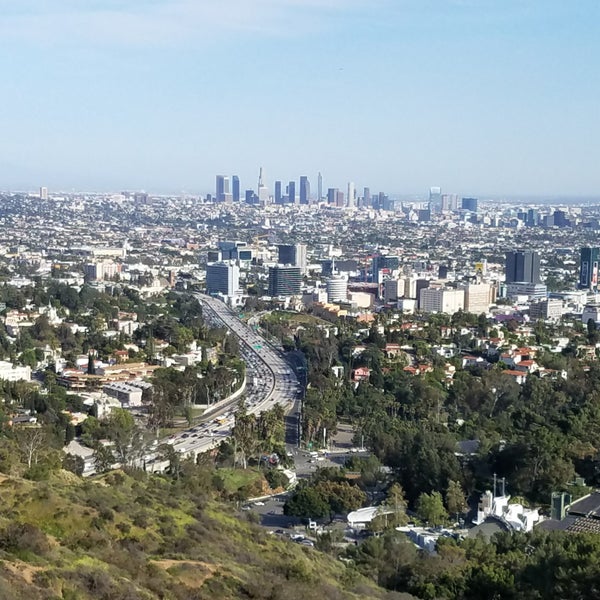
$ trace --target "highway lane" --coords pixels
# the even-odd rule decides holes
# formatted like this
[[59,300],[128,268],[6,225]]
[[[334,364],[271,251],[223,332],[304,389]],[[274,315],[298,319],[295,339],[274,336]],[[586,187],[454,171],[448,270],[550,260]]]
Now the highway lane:
[[[203,294],[194,294],[202,305],[204,318],[213,326],[224,326],[240,340],[240,356],[245,361],[247,381],[246,404],[249,413],[258,414],[272,408],[277,404],[282,405],[286,412],[286,444],[289,449],[298,445],[298,426],[301,392],[300,385],[294,373],[281,354],[256,332],[245,324],[221,301]],[[229,435],[234,424],[234,412],[239,400],[235,400],[229,405],[221,405],[216,409],[211,409],[209,414],[202,419],[200,424],[170,437],[166,442],[173,445],[174,449],[185,455],[190,455],[205,452],[216,446]],[[146,460],[151,470],[152,457],[148,456]]]

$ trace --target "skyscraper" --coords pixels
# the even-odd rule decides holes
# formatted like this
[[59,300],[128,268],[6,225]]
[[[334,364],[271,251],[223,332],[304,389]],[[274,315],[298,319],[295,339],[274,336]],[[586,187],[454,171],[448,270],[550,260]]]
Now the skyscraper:
[[476,198],[462,198],[462,208],[463,210],[467,210],[473,212],[477,212],[478,208],[478,199]]
[[307,252],[305,244],[297,244],[293,245],[278,245],[278,262],[283,265],[292,265],[301,269],[302,274],[306,274],[307,264]]
[[318,175],[317,186],[317,202],[321,201],[323,197],[323,182],[322,175],[319,171]]
[[369,187],[365,187],[363,193],[363,205],[366,207],[370,207],[372,206],[370,189]]
[[328,189],[327,198],[328,204],[332,205],[336,204],[338,188],[330,188]]
[[598,286],[598,270],[600,262],[600,248],[596,247],[582,247],[580,251],[579,287],[581,289],[586,289],[592,291],[596,291]]
[[540,283],[540,258],[538,252],[527,250],[519,250],[506,253],[506,283],[524,282],[529,283]]
[[215,196],[217,201],[221,202],[224,201],[225,187],[225,177],[221,175],[216,175],[216,192]]
[[296,202],[296,194],[295,181],[290,181],[287,188],[288,202],[288,203],[293,204],[297,203]]
[[429,202],[431,206],[431,211],[440,213],[442,206],[442,196],[440,187],[435,186],[430,188],[429,193]]
[[268,203],[269,199],[268,187],[266,184],[266,177],[264,171],[261,166],[259,171],[258,186],[258,195],[260,203],[264,205]]
[[40,187],[39,194],[39,196],[40,200],[48,200],[48,188],[46,187]]
[[299,203],[304,205],[309,204],[310,198],[310,184],[307,176],[300,176],[300,194]]
[[399,269],[399,260],[398,256],[380,255],[373,257],[372,262],[373,283],[381,283],[380,276],[381,271],[389,275],[393,271]]
[[300,295],[302,279],[301,272],[299,267],[277,265],[269,268],[268,285],[269,295],[273,297],[284,296],[295,296]]
[[228,176],[216,175],[216,200],[219,202],[224,202],[231,199],[230,184],[230,180]]
[[233,202],[239,202],[240,200],[240,184],[239,177],[235,175],[232,178],[232,196]]
[[239,291],[239,267],[233,262],[216,262],[218,263],[208,264],[206,270],[206,285],[207,293],[211,294],[220,293],[226,296],[233,296]]
[[283,200],[282,193],[282,182],[278,180],[279,181],[275,181],[274,186],[274,200],[275,204],[282,204]]
[[354,182],[350,182],[348,183],[347,194],[347,206],[349,207],[353,207],[356,205],[355,198],[355,186]]

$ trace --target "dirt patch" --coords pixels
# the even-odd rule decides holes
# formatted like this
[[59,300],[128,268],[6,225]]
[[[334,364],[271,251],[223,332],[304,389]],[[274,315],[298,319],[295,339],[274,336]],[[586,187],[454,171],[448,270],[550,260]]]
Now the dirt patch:
[[187,560],[178,560],[164,559],[162,560],[154,560],[150,562],[154,564],[168,572],[173,578],[189,587],[199,588],[218,571],[219,565],[214,565],[199,561]]
[[45,567],[33,566],[23,562],[10,562],[4,561],[3,566],[12,574],[21,578],[29,584],[33,584],[33,579],[36,573],[46,570],[43,568]]

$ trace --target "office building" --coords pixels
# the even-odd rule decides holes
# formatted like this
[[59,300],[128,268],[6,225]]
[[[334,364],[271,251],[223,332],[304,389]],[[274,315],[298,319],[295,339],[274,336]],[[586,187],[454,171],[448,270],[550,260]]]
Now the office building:
[[405,283],[404,279],[389,279],[384,282],[384,302],[387,304],[396,302],[404,295]]
[[320,202],[323,198],[323,180],[322,175],[319,171],[317,181],[317,202]]
[[546,299],[541,301],[530,303],[530,317],[531,321],[541,320],[557,322],[561,319],[563,312],[563,301],[560,299]]
[[290,181],[287,187],[287,191],[288,203],[291,204],[295,204],[296,202],[296,188],[295,181]]
[[232,196],[233,202],[239,202],[240,200],[240,184],[239,177],[235,175],[232,178]]
[[48,188],[46,187],[40,187],[39,192],[39,199],[42,200],[48,200]]
[[380,283],[391,275],[394,270],[398,270],[399,266],[399,260],[398,256],[381,255],[377,256],[374,256],[372,260],[372,279],[374,283]]
[[591,291],[596,291],[598,287],[598,268],[600,260],[600,248],[596,247],[583,247],[580,251],[579,285],[579,289],[585,289]]
[[488,283],[477,283],[464,285],[464,308],[465,312],[476,314],[488,313],[490,305],[493,301],[492,294],[492,286]]
[[348,297],[348,282],[346,277],[342,275],[334,275],[326,281],[327,297],[328,303],[346,302]]
[[383,192],[379,192],[373,199],[373,208],[380,210],[384,210],[388,203],[388,196]]
[[478,199],[476,198],[462,198],[462,209],[465,210],[472,212],[477,212],[478,208]]
[[420,310],[426,313],[443,313],[452,315],[460,310],[464,310],[464,299],[465,295],[463,289],[433,288],[428,287],[421,290],[419,300]]
[[286,265],[279,265],[269,268],[268,285],[269,295],[273,297],[288,296],[296,296],[300,295],[302,279],[301,271],[299,267],[295,267]]
[[431,208],[432,212],[440,212],[442,209],[442,195],[440,187],[435,186],[430,188],[429,193],[429,201]]
[[269,198],[268,187],[266,183],[266,176],[264,171],[261,166],[259,171],[258,186],[258,193],[257,193],[260,205],[265,205],[269,203]]
[[278,245],[278,263],[282,265],[289,265],[300,268],[302,274],[305,274],[307,269],[307,248],[305,244],[298,244],[294,245]]
[[309,204],[310,200],[310,184],[307,176],[300,176],[300,192],[299,203],[303,205]]
[[85,264],[83,268],[86,281],[96,281],[111,280],[116,278],[121,273],[122,267],[121,263],[116,263],[111,260],[102,260],[104,261],[93,262]]
[[347,188],[347,206],[350,207],[355,207],[356,205],[355,190],[355,186],[354,182],[349,182]]
[[418,279],[415,277],[407,277],[404,281],[404,298],[418,299],[417,286]]
[[221,175],[216,175],[216,200],[219,202],[225,202],[230,194],[230,181],[229,177]]
[[258,204],[258,197],[255,193],[254,190],[246,190],[245,193],[245,203],[251,205]]
[[274,200],[275,204],[279,204],[278,205],[283,203],[282,186],[282,182],[278,180],[279,181],[275,181],[274,186]]
[[217,245],[218,249],[221,254],[221,259],[226,261],[233,260],[237,259],[237,242],[233,241],[219,241]]
[[569,227],[571,224],[570,220],[567,218],[567,214],[565,211],[556,209],[553,214],[554,226],[561,228],[565,227]]
[[458,206],[458,196],[455,194],[445,194],[441,196],[441,208],[442,212],[457,210]]
[[539,216],[538,212],[534,209],[529,209],[527,212],[526,225],[529,227],[536,227],[539,223]]
[[525,297],[528,301],[537,300],[543,300],[547,298],[547,287],[545,284],[524,282],[512,282],[506,284],[506,293],[507,297],[512,298]]
[[239,266],[232,261],[222,261],[216,263],[208,264],[206,268],[206,289],[208,294],[221,294],[227,296],[233,296],[239,292]]
[[329,188],[327,194],[327,200],[328,204],[332,205],[336,204],[338,188]]
[[524,250],[519,250],[507,253],[505,266],[506,272],[506,283],[523,282],[536,284],[540,282],[540,258],[538,253],[534,251]]
[[371,198],[370,188],[369,187],[365,187],[363,191],[363,206],[367,207],[371,207],[372,203]]

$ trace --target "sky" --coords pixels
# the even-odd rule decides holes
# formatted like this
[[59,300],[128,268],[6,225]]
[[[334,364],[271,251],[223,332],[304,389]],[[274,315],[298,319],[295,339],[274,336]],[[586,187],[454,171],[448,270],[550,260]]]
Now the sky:
[[0,0],[0,189],[86,190],[91,191],[144,190],[154,193],[214,193],[216,174],[240,176],[242,190],[256,187],[259,167],[263,166],[270,189],[275,178],[286,182],[307,174],[315,191],[318,171],[323,174],[323,186],[345,189],[348,181],[394,195],[426,195],[430,186],[441,186],[444,193],[486,196],[600,196],[600,2],[594,0],[180,0]]

